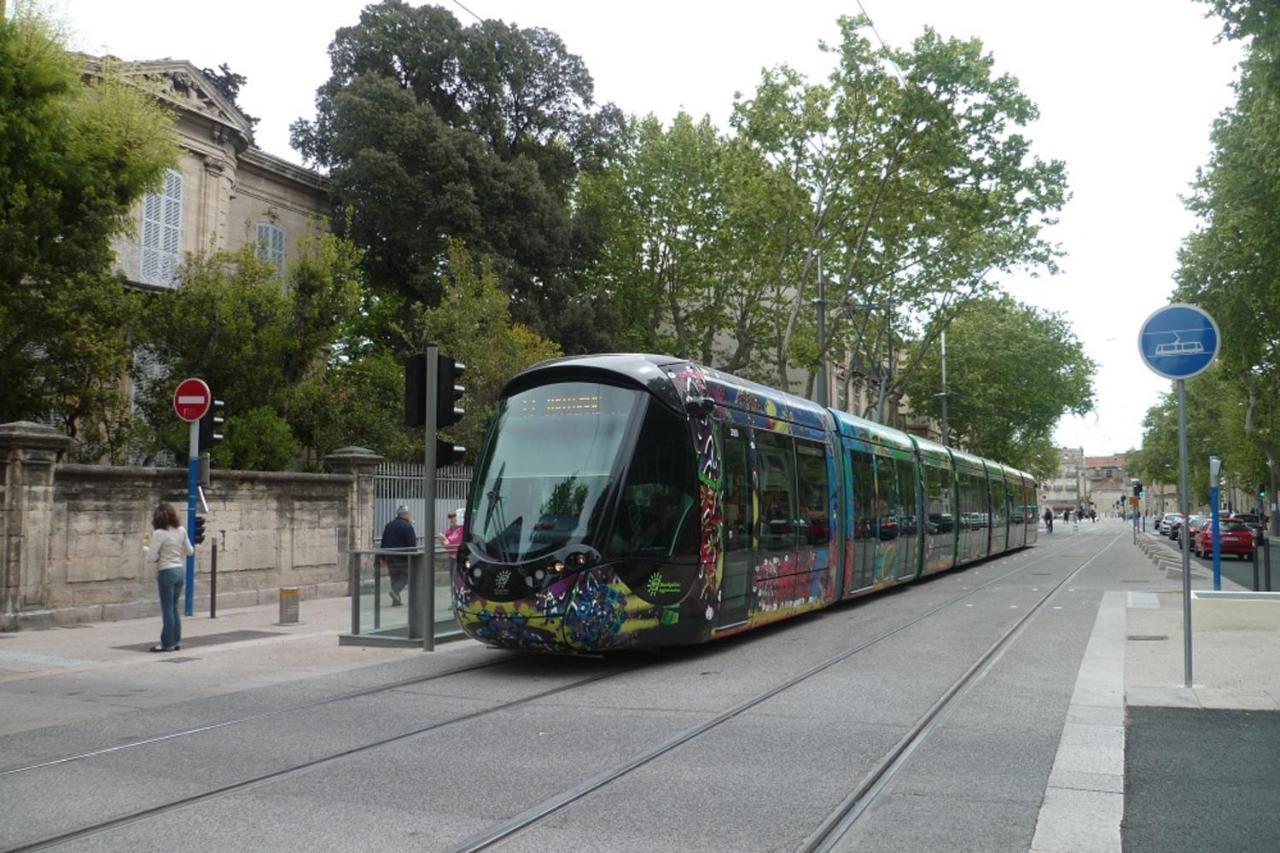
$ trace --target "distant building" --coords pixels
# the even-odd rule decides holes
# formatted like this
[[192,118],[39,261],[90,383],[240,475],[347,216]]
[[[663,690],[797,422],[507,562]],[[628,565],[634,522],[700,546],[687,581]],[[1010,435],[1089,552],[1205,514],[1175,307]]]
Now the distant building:
[[1105,456],[1090,456],[1084,458],[1084,471],[1085,489],[1089,499],[1100,513],[1118,511],[1128,503],[1128,497],[1132,495],[1132,487],[1131,478],[1127,471],[1128,458],[1124,453]]
[[1083,448],[1059,448],[1059,467],[1055,476],[1040,484],[1042,504],[1050,507],[1058,514],[1067,509],[1073,510],[1082,505],[1088,506],[1088,496],[1084,474],[1085,470],[1085,458]]
[[116,238],[113,244],[119,269],[138,288],[157,290],[175,287],[177,269],[187,254],[239,249],[247,243],[256,244],[258,255],[278,265],[283,272],[309,228],[327,223],[330,210],[328,178],[263,151],[253,145],[251,122],[190,61],[165,59],[124,64],[125,79],[136,79],[174,114],[180,154],[178,164],[167,172],[162,188],[146,195],[134,211],[136,231]]

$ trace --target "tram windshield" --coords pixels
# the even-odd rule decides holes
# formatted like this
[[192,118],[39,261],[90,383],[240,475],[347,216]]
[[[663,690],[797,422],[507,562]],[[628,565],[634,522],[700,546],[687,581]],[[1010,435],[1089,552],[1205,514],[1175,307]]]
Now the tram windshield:
[[618,454],[629,423],[646,396],[641,391],[592,382],[562,382],[532,388],[500,401],[496,415],[496,433],[486,456],[468,517],[469,539],[494,558],[508,563],[528,560],[586,540],[598,526]]

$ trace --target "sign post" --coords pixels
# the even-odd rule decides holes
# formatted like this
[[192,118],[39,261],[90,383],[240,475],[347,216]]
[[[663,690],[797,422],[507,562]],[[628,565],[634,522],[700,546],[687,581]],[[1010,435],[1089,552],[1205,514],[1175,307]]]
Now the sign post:
[[[180,419],[189,423],[189,449],[186,529],[190,540],[195,526],[199,459],[199,422],[212,406],[212,397],[209,387],[202,379],[188,378],[179,384],[174,392],[173,403],[175,412]],[[184,616],[193,616],[195,570],[194,555],[186,557],[186,569],[184,599]]]
[[1221,460],[1215,456],[1211,456],[1209,461],[1210,475],[1211,535],[1213,578],[1213,587],[1215,591],[1221,591],[1220,517],[1219,504],[1220,497],[1219,488]]
[[1175,380],[1178,404],[1179,468],[1179,511],[1182,517],[1182,534],[1180,538],[1183,568],[1184,626],[1184,685],[1192,688],[1192,671],[1189,538],[1186,528],[1189,511],[1185,390],[1185,380],[1195,376],[1207,369],[1217,355],[1220,339],[1218,327],[1210,315],[1198,307],[1183,303],[1176,303],[1159,309],[1150,315],[1140,328],[1138,342],[1140,354],[1149,368],[1158,375]]

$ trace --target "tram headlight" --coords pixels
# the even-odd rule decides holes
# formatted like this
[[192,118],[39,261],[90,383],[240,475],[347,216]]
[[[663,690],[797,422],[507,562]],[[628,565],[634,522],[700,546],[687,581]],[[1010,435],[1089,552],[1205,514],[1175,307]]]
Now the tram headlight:
[[464,570],[469,571],[472,567],[471,561],[469,557],[466,557],[463,562]]
[[556,560],[551,567],[552,571],[559,573],[563,572],[565,567],[563,562]]

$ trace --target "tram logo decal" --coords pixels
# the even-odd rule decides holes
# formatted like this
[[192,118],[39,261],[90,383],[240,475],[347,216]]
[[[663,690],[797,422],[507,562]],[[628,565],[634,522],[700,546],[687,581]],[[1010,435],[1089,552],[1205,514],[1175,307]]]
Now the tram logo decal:
[[650,577],[646,585],[646,589],[650,597],[678,593],[681,591],[679,582],[673,581],[668,581],[664,580],[660,572],[654,572]]

